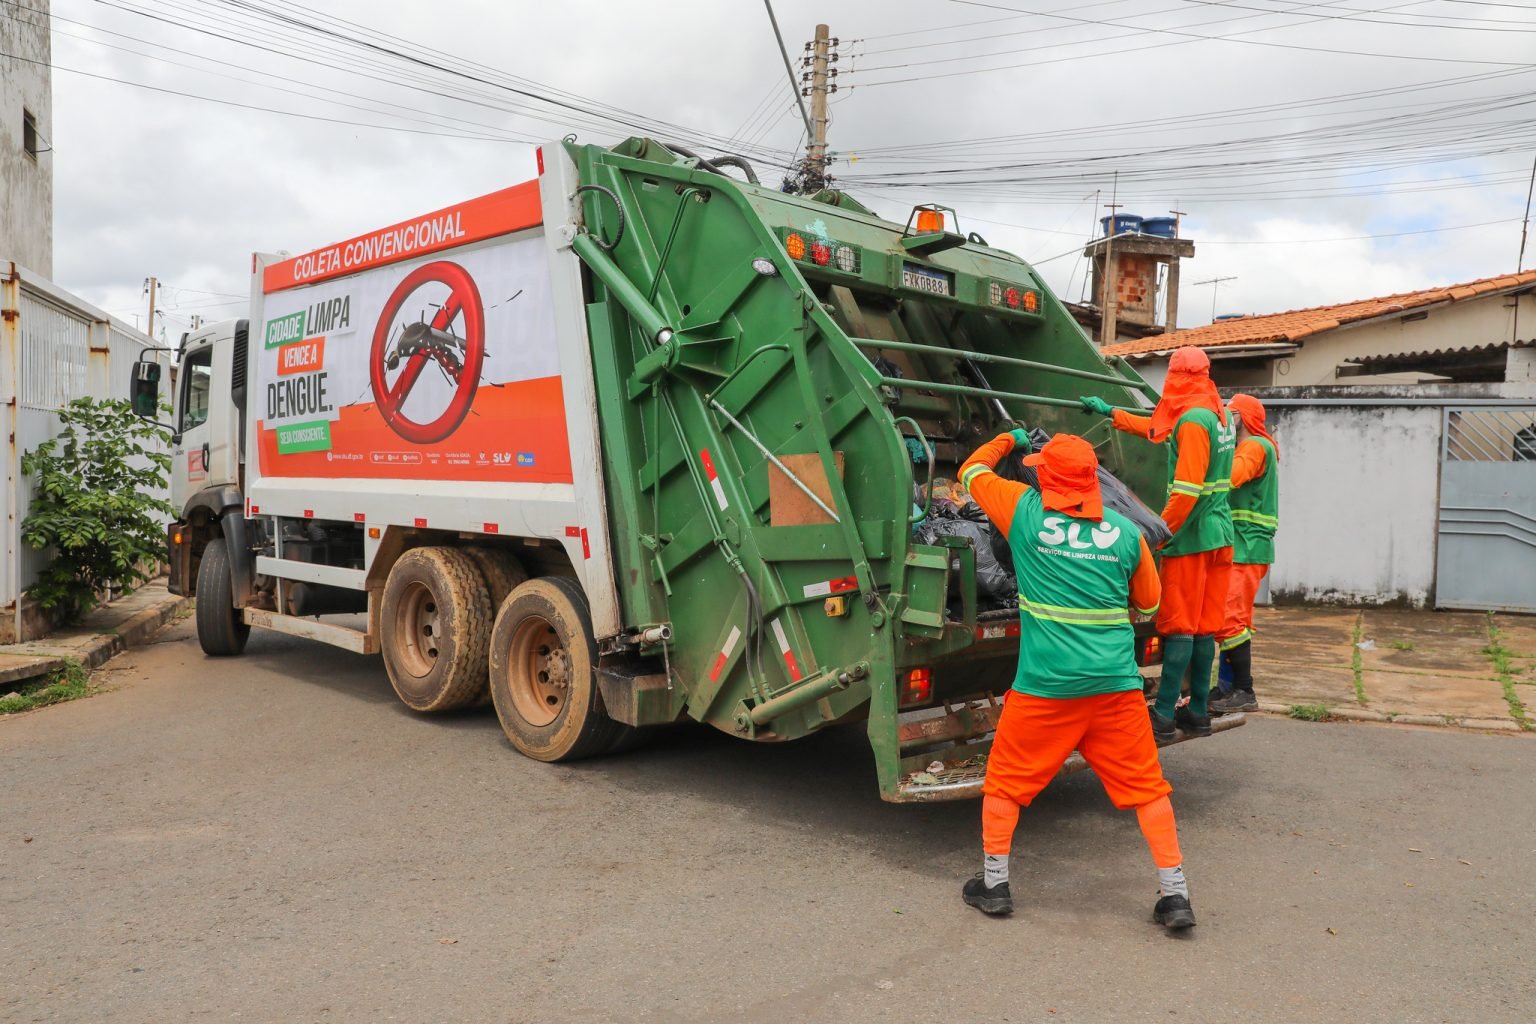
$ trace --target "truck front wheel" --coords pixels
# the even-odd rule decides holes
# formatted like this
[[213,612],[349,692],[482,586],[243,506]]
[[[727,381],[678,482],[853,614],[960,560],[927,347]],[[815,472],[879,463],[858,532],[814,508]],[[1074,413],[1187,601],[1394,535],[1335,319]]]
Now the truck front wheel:
[[436,712],[474,705],[484,691],[486,654],[493,612],[489,593],[476,562],[460,550],[426,546],[405,552],[391,569],[385,584],[382,609],[382,653],[392,686],[403,703],[418,712]]
[[233,576],[229,553],[224,538],[210,540],[203,552],[197,575],[195,619],[199,644],[206,655],[217,657],[240,655],[243,651],[251,629],[244,619],[241,610],[233,606]]
[[543,577],[519,584],[499,611],[490,641],[490,691],[503,730],[514,747],[531,758],[548,762],[568,761],[603,753],[615,745],[628,729],[607,716],[596,682],[597,652],[586,602],[578,583],[566,577]]

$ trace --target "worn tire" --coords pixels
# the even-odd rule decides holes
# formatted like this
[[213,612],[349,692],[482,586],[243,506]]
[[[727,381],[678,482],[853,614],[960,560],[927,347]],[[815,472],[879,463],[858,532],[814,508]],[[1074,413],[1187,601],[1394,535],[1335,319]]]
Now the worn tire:
[[607,716],[597,684],[597,651],[585,596],[573,578],[545,577],[520,583],[500,609],[492,634],[490,652],[490,689],[497,714],[507,738],[522,754],[546,762],[569,761],[605,753],[620,741],[627,728]]
[[514,588],[530,577],[519,561],[509,553],[499,549],[481,546],[472,546],[463,549],[475,563],[486,583],[492,604],[493,613],[499,609]]
[[226,543],[221,537],[211,541],[204,550],[197,576],[195,615],[199,644],[206,655],[217,657],[235,656],[243,653],[251,628],[244,620],[241,610],[234,607],[232,566]]
[[392,686],[403,703],[417,712],[447,711],[476,704],[487,684],[485,665],[493,612],[488,590],[473,558],[458,549],[425,546],[408,551],[393,565],[385,584],[381,612],[382,653]]
[[[493,615],[501,606],[514,588],[529,578],[523,566],[513,555],[500,549],[482,546],[471,546],[462,549],[475,563],[485,581],[491,601]],[[488,683],[477,696],[476,704],[481,707],[490,705],[492,701]]]

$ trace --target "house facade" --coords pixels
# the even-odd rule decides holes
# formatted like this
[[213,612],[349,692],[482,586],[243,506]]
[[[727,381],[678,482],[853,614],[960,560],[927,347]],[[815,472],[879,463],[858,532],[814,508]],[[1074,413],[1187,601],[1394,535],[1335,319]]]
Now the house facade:
[[1444,383],[1498,383],[1536,380],[1536,270],[1424,290],[1279,313],[1228,318],[1206,326],[1106,346],[1103,353],[1125,357],[1149,381],[1160,388],[1172,350],[1191,344],[1202,348],[1212,359],[1212,376],[1221,387],[1247,388]]

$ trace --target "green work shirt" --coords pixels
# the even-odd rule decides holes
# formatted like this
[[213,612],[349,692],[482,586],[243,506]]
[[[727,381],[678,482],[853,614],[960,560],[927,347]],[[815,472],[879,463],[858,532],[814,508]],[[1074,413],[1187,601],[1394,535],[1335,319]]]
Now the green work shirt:
[[1279,475],[1275,447],[1265,438],[1254,435],[1253,439],[1265,452],[1264,470],[1260,475],[1230,492],[1229,500],[1235,533],[1234,562],[1240,564],[1274,564],[1274,539],[1278,526],[1278,507]]
[[[1178,556],[1215,550],[1234,545],[1234,533],[1228,498],[1231,474],[1236,445],[1236,417],[1229,416],[1224,426],[1215,412],[1205,408],[1195,408],[1186,412],[1180,417],[1168,439],[1168,465],[1169,493],[1184,493],[1196,496],[1196,503],[1184,523],[1163,550],[1164,555]],[[1197,485],[1192,481],[1188,486],[1175,478],[1179,452],[1178,436],[1182,427],[1191,421],[1207,432],[1210,442],[1210,456],[1205,480]]]
[[1045,698],[1068,699],[1140,689],[1143,683],[1135,662],[1133,629],[1128,608],[1131,579],[1141,558],[1141,535],[1132,521],[1106,507],[1102,523],[1043,508],[1040,492],[1032,487],[1019,499],[1008,533],[1019,586],[1021,629],[1019,663],[1013,688],[1022,693]]

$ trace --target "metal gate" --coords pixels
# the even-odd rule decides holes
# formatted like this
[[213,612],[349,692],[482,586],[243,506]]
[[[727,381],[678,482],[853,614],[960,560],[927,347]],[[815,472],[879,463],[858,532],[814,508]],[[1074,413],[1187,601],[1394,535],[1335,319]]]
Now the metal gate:
[[1491,609],[1536,613],[1536,407],[1482,407],[1447,407],[1443,420],[1436,585],[1436,607],[1455,609]]

